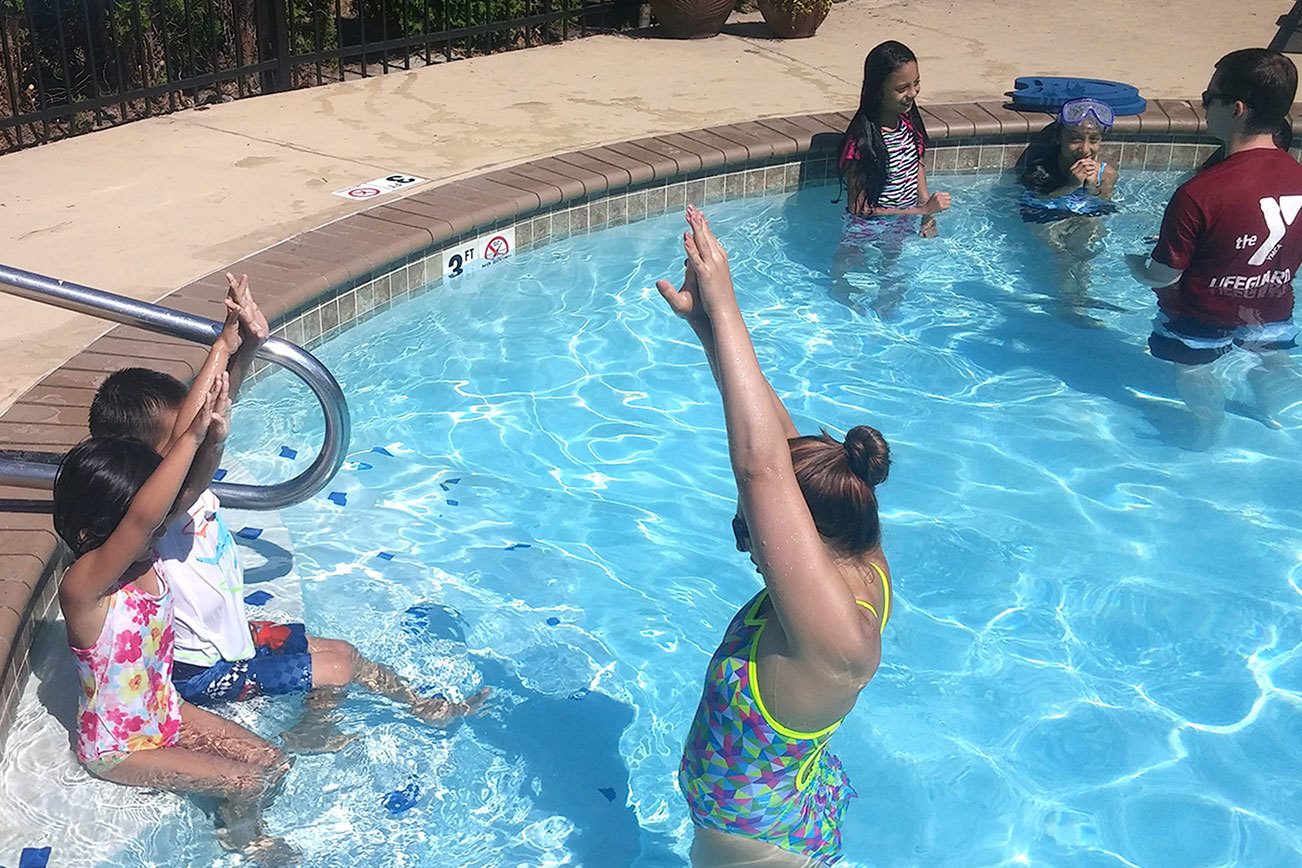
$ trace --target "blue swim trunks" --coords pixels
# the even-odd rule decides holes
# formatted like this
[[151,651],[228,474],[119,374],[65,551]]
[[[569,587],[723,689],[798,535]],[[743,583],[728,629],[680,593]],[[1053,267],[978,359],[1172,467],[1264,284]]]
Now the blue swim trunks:
[[249,625],[255,648],[254,657],[239,661],[221,661],[207,668],[179,662],[174,663],[172,680],[183,699],[196,705],[208,705],[228,701],[243,701],[262,694],[274,695],[307,692],[312,687],[312,662],[304,626],[300,623],[283,624],[267,621],[251,621]]

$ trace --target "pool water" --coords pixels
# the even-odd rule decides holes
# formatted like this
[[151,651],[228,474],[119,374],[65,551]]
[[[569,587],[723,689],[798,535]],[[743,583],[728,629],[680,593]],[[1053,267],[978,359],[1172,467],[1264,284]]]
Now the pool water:
[[[1302,862],[1302,605],[1301,412],[1286,410],[1280,432],[1233,413],[1220,446],[1194,453],[1166,366],[1145,354],[1153,295],[1127,278],[1120,255],[1145,249],[1177,174],[1125,173],[1094,277],[1089,323],[1061,306],[1052,258],[1017,217],[1012,182],[988,177],[934,178],[955,196],[937,240],[908,242],[885,289],[833,297],[829,273],[841,223],[833,186],[708,209],[726,245],[762,365],[803,431],[874,424],[891,442],[895,467],[879,494],[898,598],[878,674],[832,742],[859,792],[844,829],[846,864],[882,866],[1294,866]],[[318,351],[348,394],[355,425],[350,462],[321,496],[285,512],[312,632],[346,638],[431,690],[460,696],[486,684],[496,691],[483,715],[445,733],[420,725],[387,701],[354,694],[341,726],[363,737],[335,755],[300,758],[267,819],[313,866],[684,865],[691,827],[676,787],[677,763],[708,659],[733,613],[758,589],[758,576],[733,547],[729,525],[735,502],[718,397],[693,338],[649,286],[681,274],[680,216],[671,215],[554,244],[434,289],[351,330]],[[276,375],[251,387],[236,408],[231,455],[263,478],[286,478],[310,459],[321,434],[312,402],[290,378]],[[117,858],[120,863],[200,864],[222,859],[201,809],[193,807]],[[258,728],[272,737],[295,716],[294,700],[274,700]],[[1221,365],[1234,389],[1241,389],[1246,358]]]

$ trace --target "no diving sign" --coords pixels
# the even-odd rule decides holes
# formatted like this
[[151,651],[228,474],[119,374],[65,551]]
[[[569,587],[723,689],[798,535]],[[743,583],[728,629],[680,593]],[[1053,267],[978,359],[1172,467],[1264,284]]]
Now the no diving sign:
[[400,189],[421,183],[425,183],[427,179],[403,174],[392,174],[387,176],[339,190],[333,191],[333,195],[352,200],[362,200],[376,197]]
[[444,280],[460,276],[469,270],[490,265],[509,257],[515,251],[515,234],[513,226],[494,233],[482,236],[449,249],[443,252]]

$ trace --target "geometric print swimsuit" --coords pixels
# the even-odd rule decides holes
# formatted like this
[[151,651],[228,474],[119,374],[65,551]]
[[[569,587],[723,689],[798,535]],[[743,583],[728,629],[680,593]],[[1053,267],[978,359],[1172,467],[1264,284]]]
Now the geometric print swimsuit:
[[[762,841],[829,865],[840,859],[842,818],[855,792],[838,758],[824,750],[840,720],[816,732],[801,732],[784,726],[767,711],[760,693],[756,669],[756,654],[760,637],[771,613],[765,589],[743,607],[732,620],[707,669],[703,695],[691,727],[680,764],[679,783],[695,825]],[[878,617],[883,629],[891,612],[890,584],[883,570],[873,564],[883,583],[885,617]],[[876,608],[865,600],[855,602],[877,615]]]

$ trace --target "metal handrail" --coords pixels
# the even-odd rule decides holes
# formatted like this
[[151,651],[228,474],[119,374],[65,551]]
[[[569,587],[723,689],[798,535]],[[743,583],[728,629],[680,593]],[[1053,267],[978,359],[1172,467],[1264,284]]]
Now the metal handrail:
[[[257,510],[277,509],[304,501],[324,487],[342,465],[349,440],[351,423],[347,405],[339,384],[327,368],[308,351],[274,336],[260,345],[255,356],[284,367],[302,379],[320,403],[326,421],[322,449],[309,467],[292,479],[266,486],[214,482],[213,489],[226,506]],[[221,324],[209,319],[0,264],[0,291],[35,301],[209,346],[220,333]],[[53,488],[57,465],[0,458],[0,484],[48,490]]]

